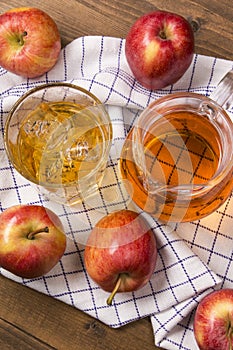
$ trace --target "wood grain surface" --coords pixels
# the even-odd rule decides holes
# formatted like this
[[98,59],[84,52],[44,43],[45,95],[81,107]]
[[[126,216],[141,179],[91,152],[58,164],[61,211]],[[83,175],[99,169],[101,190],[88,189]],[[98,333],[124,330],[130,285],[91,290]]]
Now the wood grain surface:
[[[160,348],[155,347],[151,324],[149,318],[140,320],[118,329],[112,329],[74,308],[52,298],[32,290],[0,276],[0,350],[40,350],[45,349],[74,350],[120,350],[124,349],[131,350],[155,350]],[[175,0],[155,1],[135,0],[122,1],[114,0],[44,0],[40,1],[28,0],[0,0],[0,13],[14,7],[32,6],[38,7],[47,12],[57,23],[62,39],[62,45],[65,46],[75,38],[86,35],[100,35],[120,37],[124,38],[133,22],[144,13],[157,9],[161,9],[178,13],[188,19],[191,23],[195,32],[195,49],[197,53],[233,60],[233,0]]]

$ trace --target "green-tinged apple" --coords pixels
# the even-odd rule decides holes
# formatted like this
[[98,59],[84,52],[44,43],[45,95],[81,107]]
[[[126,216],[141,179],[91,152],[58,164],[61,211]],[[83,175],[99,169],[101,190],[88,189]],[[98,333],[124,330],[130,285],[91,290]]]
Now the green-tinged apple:
[[155,235],[144,218],[139,214],[133,211],[123,209],[109,214],[100,219],[91,232],[88,239],[85,249],[84,258],[86,269],[91,278],[104,290],[111,293],[106,304],[111,305],[113,298],[117,292],[131,292],[143,287],[150,279],[155,269],[157,257],[157,247]]
[[66,236],[64,232],[63,226],[60,220],[56,214],[47,208],[37,205],[15,205],[3,211],[0,215],[0,266],[18,276],[25,278],[33,278],[42,276],[49,272],[58,262],[63,255],[66,247]]
[[200,350],[233,350],[233,289],[227,289],[227,288],[212,292],[203,298],[200,302],[195,313],[194,322],[194,332],[195,338]]
[[58,59],[61,49],[61,41],[59,32],[56,24],[52,18],[46,13],[40,9],[29,7],[23,7],[19,8],[14,8],[0,15],[0,66],[9,71],[18,75],[29,78],[34,78],[42,75],[50,70],[54,66]]
[[194,51],[194,36],[192,28],[188,21],[183,17],[177,14],[165,11],[153,11],[142,16],[132,25],[126,37],[125,48],[125,55],[130,68],[135,78],[145,87],[152,90],[161,89],[178,81],[184,74],[192,62]]

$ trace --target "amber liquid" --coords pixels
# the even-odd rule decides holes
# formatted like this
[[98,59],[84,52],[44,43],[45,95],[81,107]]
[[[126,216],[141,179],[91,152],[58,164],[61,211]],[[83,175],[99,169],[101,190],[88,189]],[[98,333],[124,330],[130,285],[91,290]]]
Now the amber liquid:
[[[120,164],[122,177],[127,181],[124,182],[128,191],[137,205],[154,216],[164,221],[190,221],[195,220],[207,215],[221,205],[228,196],[232,186],[232,170],[227,178],[214,188],[209,188],[209,182],[217,172],[222,152],[220,145],[220,139],[217,131],[211,123],[204,117],[191,112],[177,112],[171,113],[166,116],[167,121],[158,132],[159,126],[155,124],[151,126],[149,132],[145,133],[143,141],[145,166],[150,176],[149,181],[142,168],[135,164],[132,148],[132,130],[129,135],[123,148]],[[189,185],[193,186],[192,194],[188,199],[186,190]],[[204,191],[205,185],[208,185]]]
[[[71,183],[81,179],[92,171],[100,160],[104,153],[104,143],[108,137],[107,131],[104,126],[99,123],[97,116],[90,112],[84,111],[84,106],[69,102],[51,102],[47,103],[42,103],[26,117],[20,129],[18,137],[18,151],[22,166],[27,173],[36,181],[52,184],[60,184]],[[83,110],[82,114],[78,113]],[[97,174],[96,180],[99,178]]]

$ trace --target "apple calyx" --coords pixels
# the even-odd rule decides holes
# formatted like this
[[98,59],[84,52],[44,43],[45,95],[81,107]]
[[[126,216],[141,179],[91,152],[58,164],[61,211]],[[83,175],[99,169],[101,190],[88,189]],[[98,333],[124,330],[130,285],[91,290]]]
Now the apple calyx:
[[165,31],[163,28],[159,33],[159,37],[163,40],[167,40],[167,36]]
[[112,292],[108,298],[107,299],[107,305],[110,305],[108,306],[112,305],[112,302],[115,295],[119,289],[121,282],[121,275],[123,274],[119,274],[119,275],[116,282],[115,286]]
[[47,226],[41,229],[39,229],[28,233],[30,234],[27,235],[27,239],[32,240],[34,239],[34,237],[36,234],[44,232],[47,233],[49,232],[49,228]]

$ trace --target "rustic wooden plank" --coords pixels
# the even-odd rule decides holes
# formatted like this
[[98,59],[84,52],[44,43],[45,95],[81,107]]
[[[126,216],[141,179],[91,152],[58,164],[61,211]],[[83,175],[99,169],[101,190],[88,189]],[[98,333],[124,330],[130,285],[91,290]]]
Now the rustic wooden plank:
[[[108,349],[114,350],[127,349],[129,344],[136,350],[142,348],[142,343],[147,350],[156,350],[150,322],[148,318],[138,321],[117,329],[113,329],[94,319],[79,310],[65,304],[48,296],[43,295],[27,287],[18,285],[17,283],[0,276],[0,336],[2,344],[6,346],[9,341],[15,346],[10,349],[17,349],[18,339],[23,344],[28,345],[23,350],[31,349],[30,346],[36,350],[46,349],[45,344],[52,348],[59,349],[65,349],[102,350],[107,349],[106,344],[108,344]],[[5,350],[4,346],[0,348]]]
[[41,341],[36,338],[31,336],[31,335],[26,333],[22,330],[14,326],[16,325],[11,324],[0,318],[0,349],[5,350],[17,349],[18,350],[50,350],[55,349],[41,342]]

